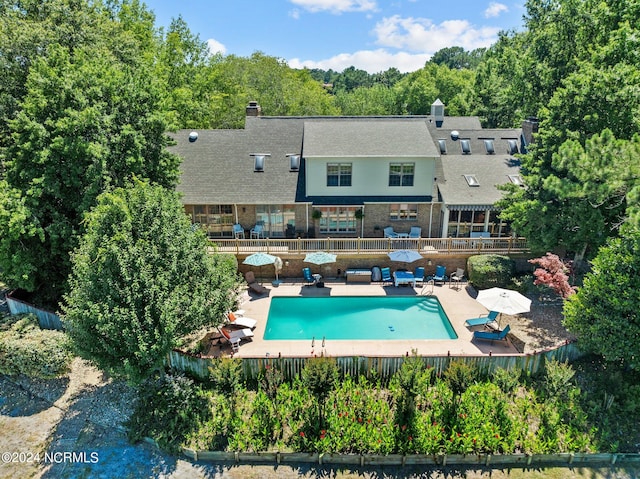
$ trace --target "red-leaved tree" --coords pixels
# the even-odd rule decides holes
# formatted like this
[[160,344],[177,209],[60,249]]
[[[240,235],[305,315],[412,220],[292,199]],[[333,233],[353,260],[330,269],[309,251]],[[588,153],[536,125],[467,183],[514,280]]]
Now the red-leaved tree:
[[573,261],[562,261],[557,254],[547,253],[545,256],[529,260],[529,262],[539,266],[533,273],[535,277],[534,284],[537,285],[541,284],[550,288],[563,298],[566,298],[576,292],[576,287],[570,285],[569,280],[570,276],[573,275]]

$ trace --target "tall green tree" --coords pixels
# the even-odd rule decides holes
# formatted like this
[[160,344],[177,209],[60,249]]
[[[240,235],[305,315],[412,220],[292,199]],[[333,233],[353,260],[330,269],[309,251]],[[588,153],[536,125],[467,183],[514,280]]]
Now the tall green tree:
[[638,309],[640,302],[640,231],[631,228],[620,237],[610,239],[593,260],[592,270],[585,276],[583,286],[564,303],[564,323],[567,328],[578,336],[579,346],[585,350],[599,354],[609,361],[622,361],[636,370],[640,369],[640,315]]
[[[580,170],[586,164],[598,167],[595,158],[585,163],[584,149],[587,142],[595,135],[602,135],[597,141],[609,138],[602,132],[607,129],[616,139],[629,141],[640,126],[640,67],[637,54],[640,14],[637,2],[584,2],[576,0],[529,0],[527,4],[528,14],[525,18],[528,29],[515,43],[521,47],[521,55],[513,56],[514,49],[504,48],[514,58],[514,77],[518,85],[525,74],[532,89],[520,88],[522,101],[512,95],[512,101],[529,109],[542,120],[533,146],[522,159],[523,175],[527,188],[519,191],[513,189],[504,202],[503,217],[511,222],[518,233],[528,237],[533,247],[540,252],[550,250],[559,245],[574,253],[576,259],[592,255],[610,236],[618,235],[618,226],[629,216],[625,202],[637,195],[632,184],[623,202],[616,202],[614,194],[605,202],[596,199],[603,191],[586,191],[600,183],[617,184],[619,179],[615,167],[588,171],[597,181],[586,181]],[[639,160],[632,148],[626,157],[631,165],[637,165]],[[605,153],[605,158],[615,159]]]
[[207,239],[201,231],[192,227],[184,212],[177,193],[137,180],[133,185],[104,193],[99,197],[97,206],[86,215],[87,230],[74,254],[69,294],[65,296],[64,317],[78,353],[109,372],[138,381],[161,369],[167,353],[179,345],[184,336],[204,326],[214,326],[223,322],[224,314],[235,302],[238,283],[235,259],[232,255],[209,254]]
[[177,181],[179,159],[165,150],[168,140],[165,134],[167,127],[160,105],[161,97],[145,66],[123,64],[106,49],[78,46],[71,51],[63,46],[50,46],[48,56],[35,59],[29,73],[26,95],[15,120],[11,121],[12,138],[5,155],[6,179],[0,194],[20,200],[0,203],[6,208],[20,204],[20,212],[4,211],[0,216],[10,223],[0,223],[0,230],[10,229],[16,234],[0,243],[0,265],[3,277],[12,286],[40,292],[40,300],[54,305],[64,291],[70,269],[69,252],[73,250],[82,231],[82,215],[95,204],[95,198],[106,189],[122,185],[134,175],[151,180],[166,187],[173,187]]

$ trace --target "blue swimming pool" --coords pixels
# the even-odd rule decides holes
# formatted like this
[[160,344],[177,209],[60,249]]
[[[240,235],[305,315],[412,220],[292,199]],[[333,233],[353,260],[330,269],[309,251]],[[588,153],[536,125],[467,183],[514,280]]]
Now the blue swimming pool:
[[367,296],[333,296],[331,297],[272,297],[264,336],[264,340],[307,340],[324,338],[334,340],[426,339],[457,339],[457,335],[436,297],[413,296],[377,297]]

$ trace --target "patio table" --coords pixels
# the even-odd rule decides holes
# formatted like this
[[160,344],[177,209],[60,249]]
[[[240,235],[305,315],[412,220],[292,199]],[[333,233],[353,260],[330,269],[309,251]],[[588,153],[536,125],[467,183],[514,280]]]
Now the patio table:
[[397,287],[401,284],[411,284],[414,288],[416,285],[416,279],[412,272],[406,271],[397,271],[393,273],[395,286]]

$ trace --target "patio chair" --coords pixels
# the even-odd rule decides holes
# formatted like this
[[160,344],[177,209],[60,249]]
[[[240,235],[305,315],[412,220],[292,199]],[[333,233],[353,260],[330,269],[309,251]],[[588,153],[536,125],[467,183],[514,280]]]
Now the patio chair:
[[383,283],[388,282],[393,282],[393,280],[390,269],[389,267],[382,267],[381,270],[382,279],[381,280]]
[[240,238],[244,239],[245,238],[245,234],[244,229],[240,224],[235,224],[233,225],[233,229],[232,231],[236,239]]
[[475,339],[488,340],[492,341],[497,340],[507,340],[507,335],[510,330],[510,326],[508,325],[501,331],[492,332],[482,331],[473,331],[473,338]]
[[237,312],[228,312],[227,315],[228,325],[232,326],[236,326],[244,328],[254,329],[257,324],[257,320],[237,314]]
[[485,316],[480,316],[476,318],[467,319],[465,322],[465,325],[470,327],[483,325],[483,326],[496,321],[498,317],[499,313],[495,311],[491,311]]
[[438,265],[437,264],[435,273],[432,279],[433,279],[434,283],[439,282],[446,282],[446,277],[445,273],[446,271],[446,267],[444,266]]
[[250,237],[251,239],[256,238],[264,238],[264,226],[261,224],[256,224],[250,231]]
[[450,288],[454,282],[458,284],[461,282],[464,276],[464,269],[460,268],[457,268],[456,272],[451,274],[450,278]]
[[384,231],[384,238],[399,238],[399,234],[394,231],[392,226],[389,227],[385,227],[383,231]]
[[424,267],[417,267],[414,272],[414,275],[416,282],[424,283],[424,271],[425,271]]
[[307,285],[312,285],[316,282],[316,278],[312,275],[311,270],[309,267],[304,267],[302,270],[305,283],[307,283]]
[[252,271],[248,271],[245,275],[245,279],[247,283],[249,288],[254,292],[260,295],[268,294],[269,290],[256,281],[254,273]]
[[409,238],[420,238],[421,236],[421,227],[412,226],[409,233]]

